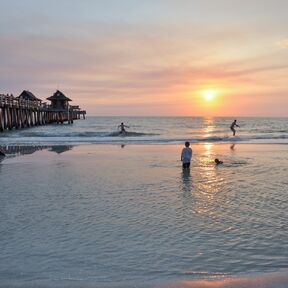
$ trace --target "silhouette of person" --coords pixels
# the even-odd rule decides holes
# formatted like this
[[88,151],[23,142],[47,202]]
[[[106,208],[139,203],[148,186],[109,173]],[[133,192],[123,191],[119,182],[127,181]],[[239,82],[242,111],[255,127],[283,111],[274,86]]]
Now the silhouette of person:
[[118,127],[118,130],[120,127],[120,133],[123,134],[121,133],[125,134],[126,132],[125,128],[131,128],[128,126],[124,125],[123,121]]
[[223,164],[223,161],[221,161],[217,158],[213,161],[215,161],[216,165]]
[[234,129],[235,125],[237,127],[241,127],[239,126],[238,126],[236,122],[238,120],[234,120],[230,127],[231,131],[232,129],[233,135],[234,137],[236,133],[235,127]]

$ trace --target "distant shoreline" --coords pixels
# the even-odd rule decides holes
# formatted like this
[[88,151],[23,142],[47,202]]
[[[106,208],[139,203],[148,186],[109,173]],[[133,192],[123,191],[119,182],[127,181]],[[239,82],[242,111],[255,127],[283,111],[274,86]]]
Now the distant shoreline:
[[[164,151],[175,151],[176,156],[177,154],[182,148],[184,144],[182,143],[129,143],[125,144],[113,143],[81,143],[77,144],[71,143],[53,143],[49,144],[10,144],[4,145],[0,144],[0,148],[6,155],[8,159],[10,155],[14,156],[18,156],[30,154],[34,154],[36,152],[55,152],[61,154],[67,152],[72,156],[75,150],[80,151],[83,153],[97,152],[98,153],[102,151],[104,152],[108,150],[116,151],[120,149],[129,149],[135,152],[154,152],[158,151],[160,153]],[[234,145],[230,143],[190,143],[194,153],[202,153],[211,149],[217,152],[227,153],[227,151],[233,152],[238,151],[244,152],[247,151],[275,151],[275,153],[279,152],[279,148],[282,147],[285,151],[288,146],[288,143],[238,143]],[[37,153],[38,156],[41,155]]]

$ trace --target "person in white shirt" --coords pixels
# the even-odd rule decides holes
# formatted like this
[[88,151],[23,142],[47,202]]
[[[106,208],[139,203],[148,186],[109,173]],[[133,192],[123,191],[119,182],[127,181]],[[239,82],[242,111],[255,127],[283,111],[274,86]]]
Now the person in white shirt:
[[185,146],[182,150],[181,156],[181,160],[183,164],[182,165],[183,169],[188,169],[190,168],[190,164],[192,156],[192,149],[188,146],[190,146],[190,142],[186,141],[188,142],[185,142]]

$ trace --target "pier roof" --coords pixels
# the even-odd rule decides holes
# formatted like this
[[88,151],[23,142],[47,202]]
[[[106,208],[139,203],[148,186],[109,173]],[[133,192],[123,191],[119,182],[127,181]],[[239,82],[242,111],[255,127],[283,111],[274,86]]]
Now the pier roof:
[[42,100],[38,98],[31,92],[27,90],[23,90],[21,94],[17,97],[15,98],[17,98],[33,101],[42,101]]
[[72,100],[65,96],[61,91],[57,90],[53,95],[47,98],[47,100],[61,100],[72,101]]

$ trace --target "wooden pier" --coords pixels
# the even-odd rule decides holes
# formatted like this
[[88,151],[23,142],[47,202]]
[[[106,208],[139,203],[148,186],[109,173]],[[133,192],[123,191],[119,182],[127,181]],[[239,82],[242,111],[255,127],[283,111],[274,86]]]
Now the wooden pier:
[[53,96],[46,98],[51,101],[51,104],[43,103],[41,99],[36,98],[31,92],[24,90],[17,98],[12,95],[5,94],[0,94],[0,132],[8,130],[25,128],[53,123],[65,123],[63,122],[73,123],[73,121],[81,118],[85,119],[86,111],[80,109],[79,106],[70,106],[68,101],[72,101],[57,89]]

